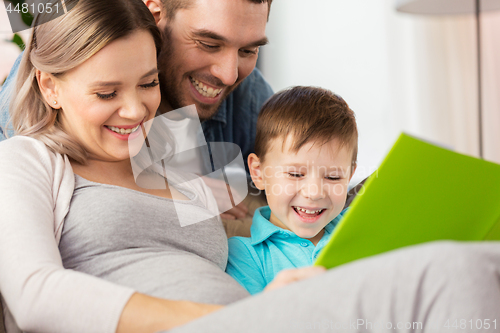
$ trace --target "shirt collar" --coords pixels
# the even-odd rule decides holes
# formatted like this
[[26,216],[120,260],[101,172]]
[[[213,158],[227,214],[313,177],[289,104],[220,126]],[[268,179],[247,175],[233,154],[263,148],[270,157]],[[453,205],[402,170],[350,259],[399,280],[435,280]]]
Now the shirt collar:
[[[269,206],[264,206],[266,207],[261,207],[256,210],[252,221],[251,232],[251,242],[252,246],[260,243],[266,240],[275,234],[284,233],[298,237],[292,232],[288,230],[285,230],[276,226],[269,221],[271,212]],[[325,226],[325,234],[331,234],[334,229],[342,218],[345,213],[348,209],[344,209],[338,216]]]
[[326,225],[324,229],[325,229],[326,233],[331,234],[332,232],[333,231],[349,208],[349,207],[339,213],[339,215]]
[[227,98],[226,98],[219,107],[219,108],[217,112],[211,119],[222,123],[224,125],[228,124],[227,123]]
[[261,207],[256,210],[252,221],[251,232],[251,242],[253,246],[264,241],[274,234],[282,231],[289,232],[278,227],[271,223],[269,220],[271,212],[269,206],[264,206],[266,207]]

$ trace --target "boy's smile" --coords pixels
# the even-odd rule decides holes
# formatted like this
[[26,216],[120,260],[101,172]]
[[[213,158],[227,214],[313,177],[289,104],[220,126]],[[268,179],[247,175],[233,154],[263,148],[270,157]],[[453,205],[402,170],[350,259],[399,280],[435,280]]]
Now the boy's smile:
[[292,145],[291,136],[288,136],[283,146],[283,139],[273,139],[262,163],[254,153],[249,158],[249,164],[254,182],[259,189],[264,189],[271,211],[270,221],[277,226],[292,231],[300,237],[309,239],[316,245],[323,235],[323,228],[341,212],[345,203],[347,192],[347,187],[352,174],[351,170],[352,154],[350,147],[345,146],[340,149],[340,143],[335,139],[322,145],[311,142],[304,144],[296,153],[289,150]]

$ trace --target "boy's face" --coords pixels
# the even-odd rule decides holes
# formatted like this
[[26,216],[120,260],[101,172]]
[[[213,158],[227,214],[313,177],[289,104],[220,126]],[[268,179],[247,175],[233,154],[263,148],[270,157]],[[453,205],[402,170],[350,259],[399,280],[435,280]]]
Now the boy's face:
[[341,150],[337,140],[333,140],[321,146],[312,142],[304,144],[297,153],[289,151],[292,141],[289,135],[282,150],[283,139],[278,138],[271,141],[263,163],[259,159],[254,153],[250,156],[248,162],[252,178],[258,188],[265,191],[268,203],[272,212],[270,222],[284,229],[290,230],[300,237],[309,239],[314,237],[343,210],[346,198],[348,184],[355,170],[351,170],[352,149],[344,146]]

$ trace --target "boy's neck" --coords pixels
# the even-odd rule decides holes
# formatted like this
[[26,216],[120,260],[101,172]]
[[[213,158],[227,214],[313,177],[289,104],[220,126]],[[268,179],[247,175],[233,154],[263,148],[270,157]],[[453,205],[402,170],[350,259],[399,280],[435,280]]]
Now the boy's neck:
[[[270,218],[269,221],[276,226],[282,229],[290,231],[292,231],[284,224],[271,212]],[[324,234],[324,227],[320,232],[313,237],[312,238],[308,238],[313,244],[315,246],[317,245],[323,236]]]

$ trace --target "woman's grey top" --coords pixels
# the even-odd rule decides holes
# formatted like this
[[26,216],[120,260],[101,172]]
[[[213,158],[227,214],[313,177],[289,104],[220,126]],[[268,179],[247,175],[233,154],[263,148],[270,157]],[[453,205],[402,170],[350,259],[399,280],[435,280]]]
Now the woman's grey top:
[[[173,200],[160,197],[117,186],[95,183],[75,175],[75,189],[72,199],[69,212],[66,217],[59,248],[65,268],[87,273],[119,284],[131,287],[139,292],[160,298],[218,304],[228,304],[248,296],[246,290],[224,272],[226,266],[228,253],[226,235],[220,220],[216,217],[181,228]],[[188,211],[198,207],[203,207],[203,193],[195,193],[190,189],[177,186],[177,190],[190,199],[180,203],[176,201],[175,205]]]

